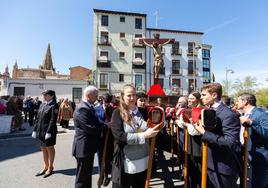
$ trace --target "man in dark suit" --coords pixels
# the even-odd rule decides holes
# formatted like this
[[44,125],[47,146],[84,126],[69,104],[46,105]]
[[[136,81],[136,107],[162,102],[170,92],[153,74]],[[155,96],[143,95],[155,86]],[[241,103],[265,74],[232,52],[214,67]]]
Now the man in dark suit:
[[250,131],[250,139],[248,151],[249,151],[249,163],[250,169],[252,173],[252,177],[248,177],[253,187],[260,188],[264,188],[268,187],[268,114],[265,110],[256,107],[256,98],[254,95],[247,93],[242,93],[238,98],[237,103],[238,109],[244,111],[244,116],[240,117],[241,124],[251,127]]
[[80,104],[76,109],[74,113],[74,118],[75,133],[73,145],[73,155],[77,161],[76,177],[75,184],[75,188],[91,188],[92,180],[91,176],[93,167],[94,155],[98,148],[100,141],[100,137],[99,122],[97,117],[96,117],[94,108],[93,103],[97,100],[98,94],[98,89],[93,86],[89,86],[84,89],[83,94],[83,98]]
[[208,107],[216,110],[217,118],[217,124],[215,128],[211,130],[206,130],[203,126],[199,125],[195,127],[202,135],[201,141],[208,143],[207,173],[208,175],[207,187],[224,188],[231,188],[236,187],[236,182],[238,177],[240,164],[237,154],[240,150],[239,136],[240,130],[240,122],[238,116],[234,112],[221,102],[222,90],[222,86],[218,83],[211,83],[203,86],[201,94],[201,98],[204,105]]

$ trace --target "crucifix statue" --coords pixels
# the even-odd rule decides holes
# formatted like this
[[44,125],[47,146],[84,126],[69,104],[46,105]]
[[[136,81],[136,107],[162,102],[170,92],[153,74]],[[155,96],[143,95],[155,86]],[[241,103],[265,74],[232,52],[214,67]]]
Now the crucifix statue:
[[154,35],[154,39],[139,39],[139,43],[142,44],[144,44],[149,47],[153,49],[154,59],[154,69],[153,67],[154,73],[154,84],[156,84],[158,83],[159,71],[160,66],[164,64],[162,51],[162,47],[167,44],[174,43],[175,39],[160,39],[160,35],[159,33],[155,33]]

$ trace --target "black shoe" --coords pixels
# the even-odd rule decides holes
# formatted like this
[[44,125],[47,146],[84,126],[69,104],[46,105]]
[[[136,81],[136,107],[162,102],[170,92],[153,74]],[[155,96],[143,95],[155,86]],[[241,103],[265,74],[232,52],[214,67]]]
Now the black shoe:
[[27,129],[23,128],[20,128],[17,130],[21,131],[25,131]]
[[53,169],[51,170],[47,173],[47,171],[44,175],[43,178],[46,178],[52,175],[53,173]]
[[35,176],[39,176],[44,175],[47,170],[45,169],[41,171],[36,174]]
[[110,178],[106,177],[105,177],[103,182],[103,186],[108,186],[110,181]]

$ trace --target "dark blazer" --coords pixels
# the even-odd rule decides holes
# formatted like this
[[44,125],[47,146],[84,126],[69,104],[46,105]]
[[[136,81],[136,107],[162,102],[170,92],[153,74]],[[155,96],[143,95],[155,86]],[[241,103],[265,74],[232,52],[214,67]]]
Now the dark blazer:
[[202,137],[202,141],[208,142],[208,152],[207,167],[211,170],[221,174],[228,175],[237,175],[239,171],[239,160],[235,152],[240,152],[239,134],[240,132],[240,121],[237,115],[230,109],[225,105],[221,103],[218,107],[216,111],[217,117],[217,126],[210,131],[206,131]]
[[138,108],[138,109],[142,116],[145,121],[149,120],[148,119],[148,113],[147,109],[139,107]]
[[81,101],[80,105],[76,109],[74,113],[73,120],[74,120],[75,132],[73,146],[73,156],[77,157],[78,158],[84,158],[88,157],[96,152],[100,142],[100,131],[98,118],[96,117],[94,109],[89,103],[82,101]]
[[57,133],[57,125],[56,127],[57,114],[56,112],[57,110],[54,102],[50,102],[49,104],[44,103],[42,104],[41,105],[38,111],[37,118],[36,118],[33,130],[37,132],[36,133],[37,138],[44,141],[45,139],[45,135],[46,133],[50,133],[52,136],[53,138]]
[[268,113],[263,110],[264,109],[258,108],[254,108],[251,113],[252,114],[248,117],[252,120],[251,128],[252,127],[250,136],[251,144],[252,144],[249,148],[249,153],[252,160],[250,164],[252,167],[252,183],[253,187],[268,187]]

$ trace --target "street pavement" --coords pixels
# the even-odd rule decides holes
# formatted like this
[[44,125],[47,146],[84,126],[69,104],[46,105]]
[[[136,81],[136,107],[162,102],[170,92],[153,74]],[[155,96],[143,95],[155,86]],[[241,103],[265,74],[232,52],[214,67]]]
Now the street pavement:
[[[24,126],[28,130],[18,133],[14,133],[7,135],[0,135],[0,188],[29,188],[27,187],[36,188],[53,188],[58,187],[69,188],[73,188],[74,186],[76,163],[75,158],[73,158],[71,152],[74,132],[72,122],[69,129],[63,129],[59,127],[59,133],[57,138],[55,163],[54,164],[54,174],[47,178],[33,176],[42,169],[42,154],[39,147],[36,142],[31,136],[32,128],[25,124]],[[177,166],[172,173],[170,158],[170,154],[165,151],[161,161],[158,165],[157,173],[152,178],[150,182],[150,187],[156,188],[165,187],[182,187],[184,183],[178,180],[178,170]],[[97,157],[95,156],[93,172],[92,178],[93,178],[92,186],[93,188],[97,187],[98,174],[97,167]],[[108,188],[112,187],[110,182]]]

